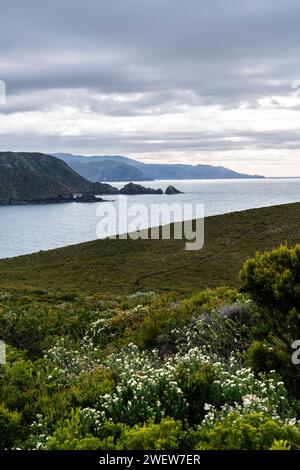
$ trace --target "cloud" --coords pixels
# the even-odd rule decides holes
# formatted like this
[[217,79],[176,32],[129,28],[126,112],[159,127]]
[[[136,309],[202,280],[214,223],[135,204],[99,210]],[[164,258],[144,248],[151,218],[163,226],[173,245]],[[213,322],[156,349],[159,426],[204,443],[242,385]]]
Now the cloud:
[[[209,0],[150,0],[112,0],[108,2],[96,0],[54,0],[50,2],[12,0],[1,6],[0,57],[0,79],[7,83],[7,106],[0,106],[0,141],[2,148],[23,147],[48,151],[72,150],[78,153],[124,153],[156,159],[204,161],[213,163],[233,152],[229,161],[239,171],[245,168],[245,155],[253,159],[253,151],[262,152],[265,159],[272,159],[276,173],[300,174],[297,134],[300,126],[298,91],[291,88],[292,82],[300,78],[300,58],[298,53],[300,4],[295,0],[254,0],[250,2]],[[294,166],[284,164],[291,161],[290,150],[295,150]]]

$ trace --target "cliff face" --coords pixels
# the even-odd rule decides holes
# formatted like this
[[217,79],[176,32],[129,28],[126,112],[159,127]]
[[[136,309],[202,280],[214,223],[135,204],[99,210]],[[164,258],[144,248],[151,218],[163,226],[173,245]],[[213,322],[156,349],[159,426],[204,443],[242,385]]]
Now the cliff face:
[[98,183],[91,183],[71,169],[66,163],[54,157],[39,153],[26,153],[0,152],[0,204],[31,202],[68,200],[75,193],[106,194],[113,194],[118,191],[110,185]]

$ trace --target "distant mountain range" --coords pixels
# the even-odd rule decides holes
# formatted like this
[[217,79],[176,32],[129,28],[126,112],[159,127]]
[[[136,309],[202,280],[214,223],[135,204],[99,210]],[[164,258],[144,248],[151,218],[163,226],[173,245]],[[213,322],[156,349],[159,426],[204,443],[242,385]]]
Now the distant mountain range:
[[84,194],[86,198],[82,202],[88,202],[97,194],[106,194],[119,192],[114,188],[108,184],[96,183],[90,182],[78,174],[63,161],[52,156],[39,153],[26,153],[0,152],[0,204],[16,204],[58,202],[68,201],[74,199],[74,193],[79,194]]
[[59,158],[65,162],[78,173],[85,178],[93,182],[100,181],[105,181],[109,182],[116,181],[139,181],[185,179],[234,179],[257,178],[265,178],[262,176],[239,173],[221,166],[217,166],[198,164],[200,165],[174,164],[157,164],[145,163],[123,156],[91,156],[87,157],[79,155],[74,155],[67,153],[56,153],[52,155]]

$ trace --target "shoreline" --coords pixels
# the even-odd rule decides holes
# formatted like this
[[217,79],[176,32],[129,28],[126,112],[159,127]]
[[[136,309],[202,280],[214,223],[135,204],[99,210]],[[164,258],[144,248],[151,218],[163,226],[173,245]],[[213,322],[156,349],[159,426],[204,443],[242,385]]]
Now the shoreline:
[[99,197],[99,198],[92,199],[94,198],[88,199],[77,199],[73,198],[67,199],[53,199],[43,200],[21,201],[16,201],[4,202],[0,201],[0,207],[15,206],[24,206],[45,205],[71,203],[83,204],[90,203],[105,202],[109,202]]
[[239,288],[239,273],[244,259],[254,256],[257,251],[266,251],[286,243],[291,246],[300,242],[300,202],[240,211],[205,218],[205,240],[203,249],[195,251],[185,251],[185,240],[172,239],[168,240],[157,240],[107,239],[90,241],[26,255],[0,260],[0,289],[5,290],[32,291],[36,290],[92,293],[120,295],[137,291],[145,291],[193,293],[202,289],[223,285]]
[[[125,233],[123,232],[121,233],[117,233],[109,237],[103,238],[95,238],[90,240],[63,245],[56,247],[47,249],[43,249],[31,252],[9,257],[0,258],[0,262],[7,260],[12,260],[35,255],[42,253],[46,253],[53,252],[58,250],[62,250],[98,242],[103,242],[107,240],[111,240],[116,239],[125,235],[129,235],[129,232]],[[266,209],[272,209],[281,208],[284,206],[290,207],[299,205],[300,210],[300,201],[297,202],[285,203],[267,206],[255,207],[247,209],[238,210],[227,212],[206,216],[204,218],[204,223],[211,219],[215,219],[221,217],[232,216],[236,216],[245,213],[249,213],[254,211],[258,211]],[[140,231],[143,232],[150,230],[158,226],[150,226]],[[101,201],[102,202],[113,202],[108,200]],[[175,223],[182,223],[186,220],[183,220]],[[166,226],[170,224],[161,225],[158,227]],[[300,241],[300,231],[299,233],[299,243]],[[172,226],[174,223],[173,221],[170,225]],[[25,206],[31,204],[24,204]]]

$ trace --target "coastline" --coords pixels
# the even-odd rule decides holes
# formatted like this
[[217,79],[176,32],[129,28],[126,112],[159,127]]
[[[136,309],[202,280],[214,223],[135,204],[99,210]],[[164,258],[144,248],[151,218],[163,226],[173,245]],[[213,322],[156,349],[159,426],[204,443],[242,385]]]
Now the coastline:
[[127,293],[133,290],[148,290],[194,292],[200,289],[225,284],[239,288],[239,272],[243,260],[259,251],[265,251],[286,243],[290,245],[298,243],[300,239],[300,202],[242,211],[207,217],[205,221],[205,241],[204,248],[198,251],[184,251],[185,240],[158,240],[106,239],[90,241],[26,255],[0,260],[0,288],[5,289],[32,290],[36,289],[78,291],[88,293],[96,290],[103,294],[110,292],[117,294]]

